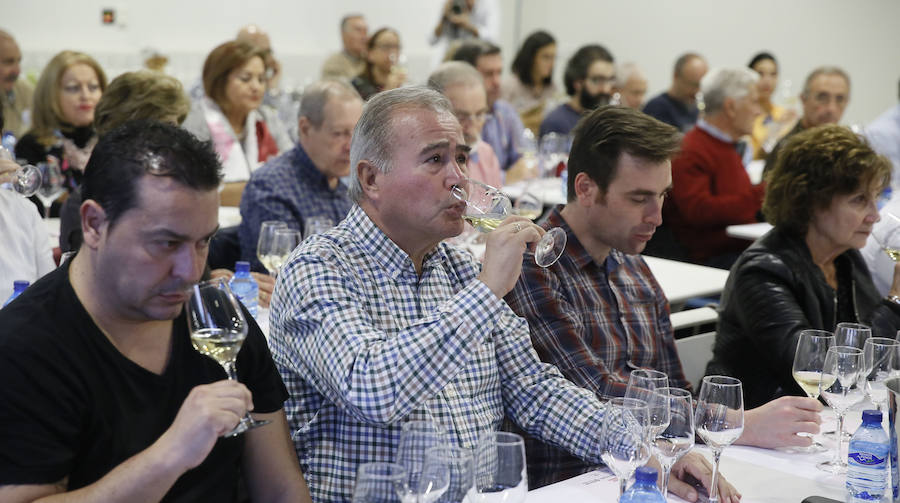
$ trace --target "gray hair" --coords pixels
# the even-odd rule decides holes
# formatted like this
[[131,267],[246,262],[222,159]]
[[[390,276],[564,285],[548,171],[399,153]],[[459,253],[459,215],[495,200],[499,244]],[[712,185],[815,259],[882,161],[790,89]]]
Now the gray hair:
[[728,98],[739,99],[749,94],[751,86],[758,82],[759,77],[756,72],[748,68],[720,68],[712,70],[704,76],[701,82],[701,90],[703,94],[704,112],[709,115],[719,112]]
[[329,99],[357,100],[362,101],[361,97],[354,87],[350,84],[342,80],[332,79],[324,79],[309,85],[304,91],[301,101],[298,117],[306,117],[311,124],[316,128],[320,128],[325,118],[324,113],[324,109]]
[[635,62],[627,62],[617,65],[615,86],[619,89],[623,89],[632,76],[638,76],[646,79],[644,72],[641,70]]
[[471,65],[461,61],[449,61],[438,66],[436,70],[432,72],[427,81],[427,86],[437,91],[442,93],[449,87],[456,85],[464,85],[484,86],[483,78],[480,72]]
[[805,81],[801,96],[805,98],[808,97],[810,86],[813,80],[819,76],[822,75],[830,76],[835,75],[842,77],[845,81],[849,91],[850,83],[850,79],[848,74],[842,69],[836,66],[821,66],[814,69],[807,77]]
[[350,156],[351,175],[348,194],[351,200],[358,203],[362,196],[362,188],[358,176],[357,167],[360,161],[367,160],[385,174],[391,170],[390,158],[392,154],[393,129],[395,118],[404,112],[420,109],[428,110],[440,115],[445,114],[453,116],[452,107],[448,99],[438,91],[422,86],[408,86],[382,92],[375,95],[365,104],[362,114],[355,127],[351,141]]

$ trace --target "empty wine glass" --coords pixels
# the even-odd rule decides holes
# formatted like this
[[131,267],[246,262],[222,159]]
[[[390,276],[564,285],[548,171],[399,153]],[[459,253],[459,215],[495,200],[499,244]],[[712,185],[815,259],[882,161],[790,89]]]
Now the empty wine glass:
[[527,218],[533,221],[540,217],[543,212],[543,199],[537,191],[538,184],[530,180],[526,185],[521,195],[516,200],[513,206],[513,214]]
[[399,464],[380,462],[360,464],[358,469],[352,499],[352,503],[398,503],[410,501],[412,496],[407,481],[408,476],[405,468]]
[[713,471],[709,493],[709,502],[715,503],[719,501],[718,486],[719,463],[723,449],[730,445],[740,437],[743,431],[744,420],[743,407],[742,384],[740,380],[732,377],[715,375],[703,377],[695,415],[695,426],[700,437],[713,453]]
[[544,177],[554,177],[558,176],[566,166],[569,150],[569,137],[560,133],[550,132],[541,137],[539,145],[541,172]]
[[[822,376],[827,351],[834,343],[834,333],[822,330],[809,329],[801,331],[799,338],[792,369],[792,376],[809,398],[818,399],[820,392],[820,382],[824,379],[830,385],[833,375]],[[825,450],[824,445],[814,441],[809,447],[798,447],[793,449],[805,452],[821,452]],[[812,436],[807,433],[797,433],[802,436]]]
[[648,443],[652,443],[654,438],[667,427],[669,419],[669,405],[667,397],[655,392],[659,389],[668,387],[668,377],[664,372],[648,369],[634,369],[630,373],[625,395],[626,398],[634,398],[646,402],[648,409]]
[[473,488],[474,480],[474,467],[472,451],[461,447],[445,445],[437,445],[426,450],[424,454],[424,460],[420,476],[416,488],[417,501],[421,503],[429,503],[440,502],[452,503],[464,501]]
[[303,238],[305,239],[315,234],[323,233],[325,232],[334,226],[334,222],[330,218],[321,216],[313,216],[305,219],[304,225]]
[[414,489],[419,488],[419,478],[422,472],[426,451],[432,447],[449,445],[446,432],[432,421],[417,420],[407,422],[402,425],[400,437],[395,457],[395,462],[405,467],[407,471],[409,488]]
[[[843,442],[843,434],[844,416],[846,412],[857,400],[853,395],[852,391],[858,389],[858,378],[863,369],[863,351],[856,347],[836,345],[828,349],[822,373],[823,377],[820,383],[821,395],[838,416],[837,445],[832,460],[817,464],[817,468],[834,474],[845,473],[847,469],[846,459],[841,458],[841,449]],[[825,379],[826,375],[835,377],[830,383]]]
[[896,374],[898,370],[897,351],[900,344],[896,339],[873,337],[866,340],[863,350],[863,359],[865,383],[865,394],[880,412],[886,408],[888,397],[885,381]]
[[528,489],[527,472],[524,443],[523,437],[514,433],[504,432],[490,432],[483,434],[476,449],[475,460],[475,480],[473,489],[469,492],[468,502],[486,503],[499,501],[513,503],[524,501]]
[[272,245],[275,231],[279,228],[287,228],[287,223],[280,221],[265,221],[261,224],[257,246],[257,256],[270,275],[276,275],[281,264],[276,264],[277,258],[279,258],[272,255]]
[[875,224],[871,234],[874,239],[890,258],[895,262],[900,261],[900,218],[892,213],[884,210],[881,214],[883,218]]
[[[451,196],[466,204],[466,210],[463,218],[475,228],[481,232],[490,232],[497,228],[511,213],[511,204],[509,198],[497,189],[473,179],[467,179],[464,183],[466,187],[455,185],[451,190]],[[556,262],[564,250],[567,239],[565,231],[557,227],[547,231],[536,245],[534,255],[536,265],[543,267],[548,267]]]
[[274,269],[274,275],[277,276],[281,268],[287,260],[293,250],[299,245],[302,240],[300,231],[284,227],[275,229],[271,247],[270,261]]
[[[30,197],[36,193],[40,187],[42,180],[40,171],[34,166],[29,164],[25,164],[18,167],[13,176],[13,181],[9,184],[13,190],[25,197]],[[0,159],[11,161],[15,161],[13,155],[5,148],[0,145]]]
[[[237,381],[235,366],[236,359],[248,332],[248,325],[241,309],[229,286],[223,279],[219,278],[194,285],[192,294],[187,304],[187,318],[192,344],[197,351],[213,359],[225,369],[229,379]],[[250,429],[267,424],[271,421],[256,421],[247,412],[235,428],[223,436],[231,437],[242,433]]]
[[647,441],[647,428],[649,414],[646,402],[637,399],[621,397],[617,397],[609,400],[606,407],[600,438],[601,459],[613,472],[617,478],[619,486],[619,497],[624,493],[627,482],[637,468],[647,463],[650,457],[650,451]]
[[674,464],[685,454],[693,448],[695,441],[695,437],[693,401],[691,393],[685,389],[670,387],[663,387],[656,390],[657,394],[665,397],[669,408],[669,421],[665,429],[655,436],[652,446],[662,470],[662,478],[661,493],[666,496],[671,469]]
[[44,219],[48,218],[50,213],[50,208],[53,202],[65,191],[64,184],[64,178],[57,162],[50,156],[47,161],[38,163],[36,167],[41,172],[41,184],[37,191],[36,195],[42,203],[44,207]]
[[862,349],[866,340],[871,336],[871,329],[869,326],[857,323],[843,322],[838,323],[834,333],[835,337],[835,346],[850,346]]

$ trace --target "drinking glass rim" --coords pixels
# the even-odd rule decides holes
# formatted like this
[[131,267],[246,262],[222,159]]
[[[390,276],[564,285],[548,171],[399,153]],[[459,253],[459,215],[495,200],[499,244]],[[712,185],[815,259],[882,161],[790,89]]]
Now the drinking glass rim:
[[834,333],[826,330],[818,329],[805,329],[800,332],[801,338],[805,334],[809,334],[810,337],[821,338],[835,338]]
[[893,339],[885,337],[869,337],[863,345],[874,345],[876,344],[887,347],[894,346],[900,346],[900,341]]
[[[445,434],[446,432],[440,425],[431,420],[426,420],[415,420],[404,422],[401,426],[401,433],[408,431],[422,432],[429,431],[441,434]],[[425,428],[426,425],[429,428]]]
[[688,397],[693,398],[693,394],[689,391],[683,388],[676,387],[670,386],[665,387],[657,388],[656,392],[661,394],[665,393],[669,396],[682,397]]
[[483,445],[489,442],[496,445],[504,446],[521,444],[524,445],[524,438],[520,435],[512,432],[496,431],[490,431],[483,434],[482,435],[479,443]]
[[365,473],[366,475],[379,480],[405,480],[408,476],[407,470],[404,466],[397,463],[387,462],[368,462],[360,465],[357,471],[358,475]]
[[661,371],[650,369],[638,368],[630,371],[631,376],[632,375],[636,374],[640,377],[651,379],[664,379],[668,380],[668,375]]
[[701,384],[701,389],[703,384],[707,383],[712,384],[719,386],[729,386],[733,387],[742,386],[742,381],[739,379],[734,377],[722,375],[709,375],[703,377]]
[[474,460],[473,450],[471,449],[456,445],[443,444],[445,445],[436,445],[429,447],[424,450],[423,461],[427,458],[430,452],[444,451],[450,454],[441,457],[446,457],[453,461],[457,461]]
[[872,330],[870,326],[864,324],[852,322],[841,322],[836,325],[836,330],[839,328],[843,328],[855,330],[866,330],[870,331]]

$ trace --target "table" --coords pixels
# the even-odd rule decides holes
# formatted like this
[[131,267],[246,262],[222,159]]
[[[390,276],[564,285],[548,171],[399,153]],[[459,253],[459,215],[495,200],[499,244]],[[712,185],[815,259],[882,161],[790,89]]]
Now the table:
[[542,200],[545,206],[553,206],[566,203],[565,191],[561,178],[536,178],[538,179],[523,180],[510,185],[502,186],[501,191],[514,201],[520,197],[525,192],[526,188],[533,194]]
[[691,298],[719,295],[723,290],[730,271],[700,265],[648,256],[643,257],[656,278],[671,305],[676,306],[685,302]]
[[[828,474],[817,469],[814,464],[829,459],[834,453],[830,450],[823,453],[809,454],[741,446],[730,446],[723,451],[720,466],[721,473],[742,493],[742,503],[799,503],[805,498],[812,495],[823,496],[843,501],[845,497],[845,476]],[[556,503],[563,501],[570,503],[593,501],[612,502],[616,500],[618,487],[614,476],[605,468],[531,491],[526,498],[526,503]],[[847,413],[845,424],[852,432],[861,423],[861,411],[857,408]],[[695,450],[711,460],[711,452],[704,446],[696,446]],[[816,438],[830,449],[834,449],[834,442],[817,435]],[[823,430],[834,425],[834,419],[823,421]],[[668,501],[683,502],[681,498],[668,494]],[[846,456],[847,441],[842,454]],[[831,417],[831,413],[826,413],[822,418]]]
[[773,228],[773,226],[766,222],[759,222],[759,223],[732,225],[726,227],[726,234],[729,236],[754,241]]

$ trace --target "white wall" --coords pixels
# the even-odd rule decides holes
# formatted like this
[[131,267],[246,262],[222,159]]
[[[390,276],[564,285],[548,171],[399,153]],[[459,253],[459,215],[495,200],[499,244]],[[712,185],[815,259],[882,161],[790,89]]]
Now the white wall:
[[[811,68],[823,64],[837,64],[848,70],[853,80],[852,99],[844,118],[845,123],[866,123],[897,101],[897,82],[900,77],[900,30],[896,29],[900,6],[897,0],[755,0],[747,3],[728,0],[629,0],[616,2],[592,0],[496,0],[502,12],[501,42],[507,63],[512,59],[520,37],[542,27],[555,35],[560,46],[556,74],[559,81],[566,58],[584,43],[598,42],[607,46],[619,61],[636,60],[649,75],[651,95],[668,87],[673,60],[683,51],[694,50],[706,55],[712,66],[744,66],[754,52],[764,49],[774,52],[781,62],[782,78],[794,80],[796,91]],[[240,25],[255,21],[270,32],[276,54],[284,63],[286,84],[299,85],[316,77],[325,55],[339,48],[338,19],[349,10],[365,14],[372,30],[387,24],[400,30],[412,77],[422,79],[428,74],[431,56],[427,40],[442,0],[0,0],[0,26],[15,34],[25,54],[25,69],[35,74],[54,53],[66,47],[86,51],[98,58],[111,75],[140,66],[140,50],[151,46],[170,56],[169,72],[187,82],[197,79],[205,55],[217,44],[233,36]],[[107,6],[117,8],[123,26],[101,26],[100,11]],[[521,24],[515,25],[518,6]]]

